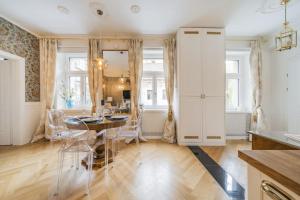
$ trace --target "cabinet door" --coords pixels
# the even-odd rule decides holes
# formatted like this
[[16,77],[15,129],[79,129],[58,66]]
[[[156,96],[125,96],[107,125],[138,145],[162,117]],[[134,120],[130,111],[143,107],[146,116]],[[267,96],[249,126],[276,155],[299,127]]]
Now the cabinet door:
[[180,142],[188,143],[192,144],[193,143],[198,143],[202,141],[202,100],[198,97],[182,97],[181,105],[180,126],[180,132],[179,130],[180,138]]
[[224,97],[206,97],[204,101],[203,107],[204,111],[203,112],[203,139],[205,144],[210,144],[223,145],[225,142],[225,133],[224,135],[225,129],[224,122],[225,116],[225,112]]
[[225,57],[224,36],[223,29],[204,29],[203,38],[202,50],[203,58],[203,91],[206,96],[224,96],[225,92]]
[[182,29],[179,31],[179,35],[178,39],[179,43],[178,47],[179,79],[181,94],[187,96],[200,96],[202,92],[202,82],[201,71],[202,71],[201,67],[202,63],[201,54],[202,49],[201,48],[202,39],[201,36],[201,29]]

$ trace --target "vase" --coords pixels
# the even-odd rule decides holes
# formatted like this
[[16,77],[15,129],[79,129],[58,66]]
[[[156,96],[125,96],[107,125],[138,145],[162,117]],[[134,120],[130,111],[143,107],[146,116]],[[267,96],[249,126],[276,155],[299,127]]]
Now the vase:
[[67,109],[73,108],[73,102],[70,98],[70,100],[66,100],[65,105]]

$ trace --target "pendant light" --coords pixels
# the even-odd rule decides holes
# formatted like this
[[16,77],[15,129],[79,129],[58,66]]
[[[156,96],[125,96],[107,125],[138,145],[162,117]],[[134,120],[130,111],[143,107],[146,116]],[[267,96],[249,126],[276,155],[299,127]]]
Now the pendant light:
[[285,16],[285,20],[283,24],[283,28],[281,32],[275,37],[276,49],[277,51],[281,51],[290,49],[296,47],[297,47],[297,31],[292,29],[289,25],[289,23],[287,20],[287,5],[289,1],[290,0],[281,0],[281,4],[284,5]]

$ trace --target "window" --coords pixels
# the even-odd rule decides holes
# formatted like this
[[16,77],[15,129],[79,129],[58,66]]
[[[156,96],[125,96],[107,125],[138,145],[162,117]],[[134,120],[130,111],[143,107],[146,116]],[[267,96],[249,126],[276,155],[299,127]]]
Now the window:
[[144,49],[143,72],[141,87],[141,101],[143,105],[147,108],[166,108],[167,104],[166,93],[164,73],[163,60],[163,48],[148,48]]
[[239,65],[239,60],[227,60],[226,63],[226,104],[227,110],[238,110],[239,106],[239,84],[240,80]]
[[227,51],[226,54],[226,106],[226,110],[230,112],[246,112],[250,110],[250,106],[251,102],[250,97],[250,74],[249,55],[249,51]]
[[[60,109],[63,108],[82,108],[90,106],[91,104],[89,89],[87,70],[87,55],[83,53],[58,53],[56,81],[58,85],[57,90],[57,96],[56,107]],[[71,101],[71,105],[67,106],[67,100]]]
[[79,107],[91,105],[90,95],[89,92],[89,88],[87,70],[87,57],[68,57],[68,74],[67,72],[69,91],[74,94],[73,95],[73,102],[75,107]]

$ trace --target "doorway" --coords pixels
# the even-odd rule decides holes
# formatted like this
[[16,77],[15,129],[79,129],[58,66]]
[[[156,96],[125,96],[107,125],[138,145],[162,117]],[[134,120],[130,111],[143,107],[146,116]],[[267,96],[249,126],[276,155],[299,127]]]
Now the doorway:
[[13,144],[12,137],[12,122],[11,113],[12,109],[11,100],[11,85],[12,67],[12,61],[8,59],[1,57],[0,58],[0,145],[9,145]]

